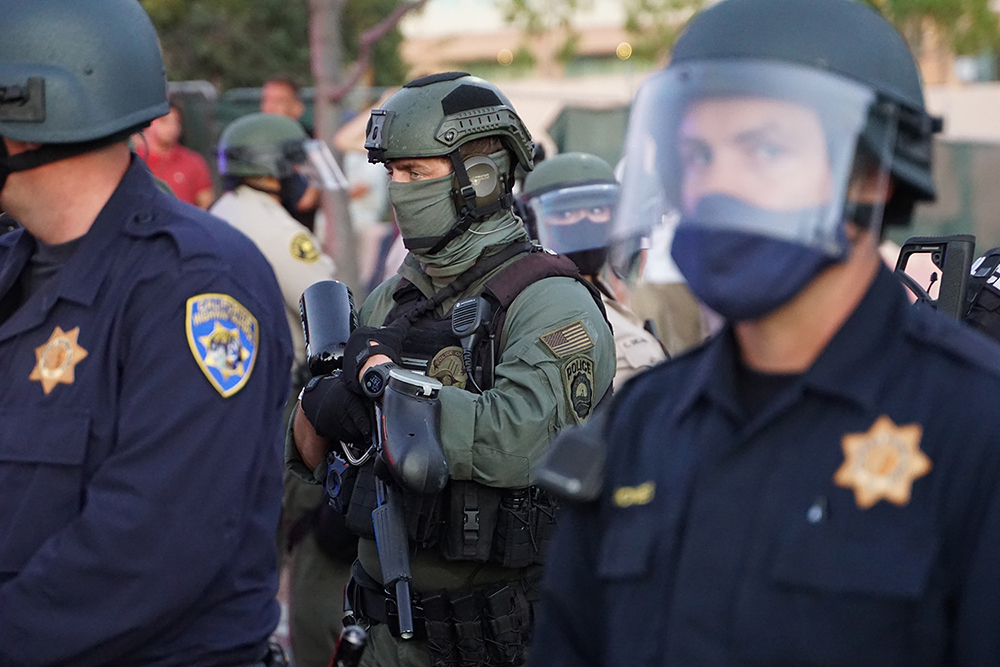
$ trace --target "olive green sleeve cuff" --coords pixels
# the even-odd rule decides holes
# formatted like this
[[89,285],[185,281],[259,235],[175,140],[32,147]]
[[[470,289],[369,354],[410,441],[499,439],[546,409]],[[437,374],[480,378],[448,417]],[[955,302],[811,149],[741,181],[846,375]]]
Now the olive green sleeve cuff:
[[453,479],[468,480],[472,478],[473,466],[473,454],[472,450],[475,433],[475,422],[477,407],[477,395],[455,387],[443,387],[439,394],[442,409],[441,438],[445,457],[449,467],[449,474]]
[[295,446],[292,431],[294,416],[289,421],[286,430],[284,444],[284,452],[285,468],[292,474],[303,481],[312,484],[324,484],[326,475],[326,462],[321,462],[314,470],[310,470],[305,464]]

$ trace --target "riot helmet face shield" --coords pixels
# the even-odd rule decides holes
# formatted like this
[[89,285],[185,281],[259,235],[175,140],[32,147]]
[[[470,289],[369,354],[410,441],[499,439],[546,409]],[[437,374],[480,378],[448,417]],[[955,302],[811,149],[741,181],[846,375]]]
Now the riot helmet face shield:
[[535,216],[539,242],[545,247],[561,254],[566,254],[607,247],[611,235],[611,223],[618,201],[619,185],[606,183],[573,186],[550,191],[531,199],[530,204]]
[[[697,295],[714,307],[696,288],[697,274],[724,272],[748,260],[743,255],[765,245],[777,257],[808,254],[808,265],[790,266],[785,278],[802,283],[827,264],[845,259],[850,247],[846,225],[848,221],[879,235],[884,204],[890,193],[893,149],[898,127],[898,106],[879,100],[873,90],[844,77],[809,67],[769,60],[721,59],[682,63],[653,76],[640,91],[633,108],[627,139],[622,196],[613,228],[613,262],[622,275],[635,275],[642,239],[664,223],[677,222],[673,255]],[[722,313],[739,319],[762,314],[755,312]],[[774,307],[776,296],[763,305]],[[786,300],[795,294],[780,295]]]
[[230,164],[254,165],[252,170],[260,171],[260,175],[270,175],[282,181],[299,175],[307,179],[311,185],[319,189],[332,190],[344,189],[346,185],[346,178],[327,145],[319,140],[308,139],[304,140],[292,139],[280,143],[255,145],[249,144],[219,147],[219,168],[221,173],[226,174],[231,171]]

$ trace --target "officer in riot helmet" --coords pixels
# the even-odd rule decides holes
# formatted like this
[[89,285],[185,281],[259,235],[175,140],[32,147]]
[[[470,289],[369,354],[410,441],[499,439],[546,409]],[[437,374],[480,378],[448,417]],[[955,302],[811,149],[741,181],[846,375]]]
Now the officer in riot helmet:
[[666,358],[663,348],[653,334],[645,328],[644,323],[615,294],[623,295],[626,291],[619,278],[607,265],[612,215],[618,204],[619,187],[612,168],[602,159],[594,155],[572,152],[558,155],[537,166],[525,179],[522,197],[526,201],[539,242],[548,249],[567,255],[578,267],[582,275],[600,291],[613,331],[617,356],[615,385],[619,386],[639,371],[657,364]]
[[[930,140],[940,125],[926,111],[917,67],[901,35],[872,8],[847,0],[724,0],[695,16],[678,39],[669,66],[645,83],[632,110],[616,239],[628,240],[671,215],[680,216],[671,253],[696,295],[729,320],[726,328],[702,347],[644,374],[617,393],[598,433],[608,448],[601,492],[565,512],[553,546],[532,658],[540,665],[684,664],[981,665],[1000,661],[1000,582],[993,546],[1000,543],[1000,462],[994,442],[1000,423],[995,410],[976,398],[1000,391],[1000,347],[938,312],[910,305],[901,285],[881,261],[876,248],[884,221],[904,222],[916,201],[934,199]],[[622,267],[630,266],[635,256],[623,253]]]
[[169,111],[165,70],[153,24],[136,0],[0,0],[0,209],[22,226],[0,236],[0,501],[0,665],[126,665],[281,666],[286,659],[268,643],[280,615],[274,533],[281,507],[281,408],[288,395],[291,343],[277,283],[267,262],[248,239],[218,219],[161,191],[142,161],[129,148],[128,137]]
[[[389,198],[409,254],[399,272],[370,295],[359,312],[362,325],[348,341],[342,374],[315,380],[304,391],[294,426],[293,468],[323,477],[331,441],[342,455],[371,441],[370,402],[358,388],[361,371],[387,360],[440,381],[440,439],[450,476],[443,492],[431,496],[404,494],[407,532],[412,548],[412,583],[416,637],[400,637],[393,596],[386,592],[372,529],[374,462],[347,470],[338,502],[346,508],[347,525],[361,536],[354,576],[346,594],[354,617],[372,625],[364,665],[523,665],[540,568],[554,523],[555,500],[532,485],[532,468],[556,431],[586,419],[609,389],[614,371],[613,343],[599,300],[571,262],[533,246],[512,210],[514,166],[532,169],[530,135],[508,100],[494,85],[465,73],[430,75],[407,84],[371,114],[366,145],[370,161],[384,163],[390,175]],[[477,297],[484,327],[465,338],[457,337],[451,311]]]

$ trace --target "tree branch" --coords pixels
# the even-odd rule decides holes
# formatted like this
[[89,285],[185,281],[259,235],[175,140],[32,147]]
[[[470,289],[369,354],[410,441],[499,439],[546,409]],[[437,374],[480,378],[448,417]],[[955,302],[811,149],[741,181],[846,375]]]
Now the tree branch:
[[327,100],[335,104],[340,103],[357,84],[370,64],[372,45],[395,28],[404,16],[411,11],[422,8],[429,0],[417,0],[413,2],[408,2],[400,5],[387,17],[360,35],[358,55],[343,83],[332,90],[327,96]]

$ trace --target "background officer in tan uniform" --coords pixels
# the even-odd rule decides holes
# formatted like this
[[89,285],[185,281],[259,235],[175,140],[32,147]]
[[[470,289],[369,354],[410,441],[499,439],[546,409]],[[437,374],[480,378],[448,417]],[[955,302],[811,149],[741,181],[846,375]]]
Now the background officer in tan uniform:
[[310,139],[299,123],[289,118],[273,114],[254,113],[236,120],[225,129],[220,139],[219,171],[225,180],[225,194],[211,207],[211,212],[225,220],[249,237],[267,258],[276,274],[286,305],[286,312],[293,338],[296,366],[303,366],[305,362],[304,338],[300,321],[298,301],[305,288],[317,281],[331,279],[335,269],[333,260],[320,252],[320,245],[308,229],[294,219],[281,203],[282,188],[297,174],[295,166],[306,161],[302,144]]
[[623,289],[614,289],[614,285],[622,284],[607,266],[609,228],[620,190],[612,168],[603,159],[590,154],[573,152],[558,155],[539,164],[525,179],[523,197],[530,206],[528,213],[533,219],[538,238],[544,247],[567,256],[578,266],[582,275],[600,291],[614,335],[616,354],[615,387],[619,386],[638,372],[667,359],[663,346],[624,301],[628,294]]
[[[320,244],[309,230],[292,216],[281,203],[305,158],[303,147],[309,138],[298,122],[283,115],[255,113],[236,120],[226,128],[220,140],[219,169],[225,180],[225,192],[211,211],[248,236],[265,256],[275,272],[285,303],[285,310],[295,349],[295,366],[292,370],[293,397],[297,395],[307,377],[304,339],[298,304],[301,293],[312,283],[333,278],[335,266],[332,259],[320,252]],[[353,555],[339,560],[330,560],[316,540],[312,527],[322,512],[322,489],[286,474],[279,548],[282,554],[289,553],[290,576],[289,619],[292,647],[298,665],[327,665],[339,625],[339,614],[333,615],[333,623],[328,619],[341,605],[340,597],[335,594],[331,600],[309,593],[312,588],[342,589],[349,578]]]

